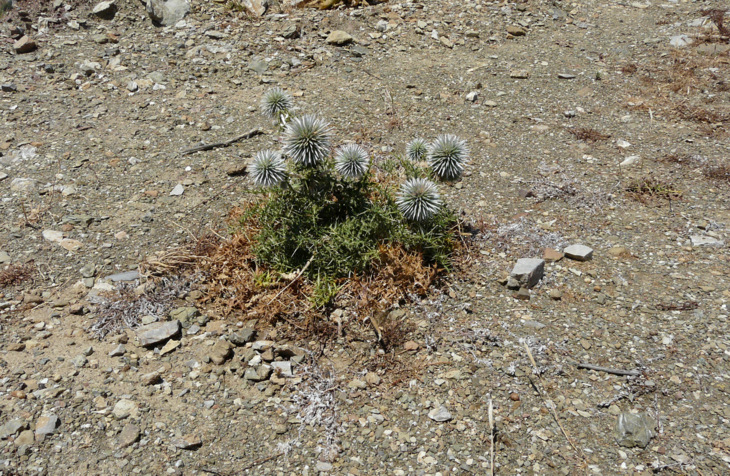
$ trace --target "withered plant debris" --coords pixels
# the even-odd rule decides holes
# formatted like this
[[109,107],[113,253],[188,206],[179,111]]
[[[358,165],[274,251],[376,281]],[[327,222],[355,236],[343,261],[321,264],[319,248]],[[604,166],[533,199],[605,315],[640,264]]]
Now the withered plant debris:
[[722,164],[718,165],[709,165],[704,168],[703,173],[706,178],[717,181],[724,182],[730,184],[730,167],[726,164]]
[[567,130],[579,140],[589,143],[592,143],[600,141],[609,139],[611,136],[607,134],[604,134],[592,128],[568,128]]
[[656,305],[657,309],[664,311],[671,311],[676,310],[680,311],[693,310],[697,309],[699,307],[699,303],[695,301],[682,301],[684,302],[670,303],[661,303]]
[[675,188],[672,184],[655,177],[643,177],[645,178],[634,179],[626,186],[625,190],[629,197],[644,204],[648,204],[652,203],[658,199],[665,200],[677,200],[681,199],[683,192]]
[[110,334],[118,334],[128,328],[133,329],[140,325],[142,316],[155,316],[162,319],[173,306],[175,300],[189,292],[196,281],[196,275],[189,274],[184,276],[180,275],[171,275],[157,278],[146,282],[142,293],[135,293],[138,283],[120,283],[114,291],[100,295],[91,302],[99,305],[96,310],[97,320],[87,329],[93,336],[101,340]]
[[726,27],[724,24],[725,15],[727,11],[723,9],[708,9],[700,11],[700,14],[709,18],[717,28],[721,36],[726,37],[730,37],[730,28]]
[[0,288],[3,288],[15,286],[26,283],[32,280],[34,275],[36,274],[36,268],[33,262],[31,261],[24,264],[11,264],[5,267],[0,273]]

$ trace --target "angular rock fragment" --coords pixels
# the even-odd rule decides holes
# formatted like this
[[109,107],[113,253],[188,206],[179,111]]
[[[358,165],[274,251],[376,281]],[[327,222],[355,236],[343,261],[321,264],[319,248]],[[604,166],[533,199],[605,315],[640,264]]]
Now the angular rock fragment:
[[179,333],[181,328],[180,322],[176,320],[173,321],[159,322],[139,327],[136,333],[141,346],[148,347],[161,343],[173,337]]
[[655,435],[655,430],[656,424],[655,420],[645,413],[635,414],[625,412],[618,415],[615,431],[617,443],[621,446],[630,448],[637,447],[645,448],[649,442]]
[[521,285],[527,288],[530,288],[537,284],[544,274],[544,268],[545,260],[534,258],[523,258],[518,260],[510,274],[510,278],[514,279]]
[[146,6],[147,12],[154,24],[164,26],[172,26],[185,17],[190,12],[190,4],[189,0],[147,0]]
[[566,257],[578,261],[588,261],[592,259],[593,249],[584,245],[577,244],[566,247],[563,251]]

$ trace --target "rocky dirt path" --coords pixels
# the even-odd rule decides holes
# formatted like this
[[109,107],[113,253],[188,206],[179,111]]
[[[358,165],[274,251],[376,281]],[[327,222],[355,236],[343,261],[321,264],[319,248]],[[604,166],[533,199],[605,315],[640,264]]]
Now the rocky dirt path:
[[[193,4],[190,14],[170,27],[155,27],[139,2],[120,1],[111,20],[91,13],[95,5],[75,2],[22,16],[19,6],[2,18],[0,169],[0,260],[6,269],[0,276],[0,474],[489,474],[493,459],[496,474],[725,474],[730,463],[728,387],[729,361],[728,145],[730,77],[727,39],[704,10],[723,7],[722,2],[653,1],[389,2],[369,7],[330,10],[296,9],[274,2],[261,18],[229,12],[222,3]],[[379,350],[373,333],[346,310],[332,317],[353,327],[333,344],[292,340],[281,327],[263,328],[241,316],[222,321],[199,303],[190,283],[171,280],[157,289],[166,305],[135,304],[145,326],[98,341],[88,330],[108,304],[99,293],[125,286],[133,295],[137,267],[144,258],[225,226],[225,216],[253,190],[243,171],[249,156],[279,139],[257,108],[261,95],[275,84],[292,93],[301,112],[317,112],[332,121],[337,143],[352,139],[367,147],[378,163],[401,150],[410,138],[451,132],[467,139],[473,155],[464,180],[441,190],[450,204],[481,229],[468,265],[428,299],[393,310],[390,319],[413,323],[406,344],[389,354]],[[513,290],[507,276],[520,258],[545,258],[543,278],[531,289]],[[266,133],[227,147],[184,155],[189,147],[228,140],[257,127]],[[593,257],[584,261],[564,257],[562,250],[577,243],[590,247]],[[604,369],[578,368],[580,362]]]

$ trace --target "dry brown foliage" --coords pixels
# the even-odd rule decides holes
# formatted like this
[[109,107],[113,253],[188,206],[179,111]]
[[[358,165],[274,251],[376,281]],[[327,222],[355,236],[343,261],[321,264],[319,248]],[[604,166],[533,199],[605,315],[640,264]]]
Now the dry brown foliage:
[[35,264],[32,261],[24,264],[11,264],[1,271],[0,272],[0,288],[20,285],[32,279],[36,272]]
[[567,130],[579,140],[590,143],[609,139],[610,135],[603,134],[596,130],[592,128],[570,128]]
[[722,164],[718,165],[710,165],[706,167],[703,172],[706,178],[730,184],[730,167],[726,164]]
[[730,36],[730,29],[724,25],[724,21],[726,10],[722,9],[709,9],[707,10],[702,10],[700,14],[708,17],[715,25],[722,36],[726,37]]
[[645,177],[631,181],[625,189],[629,197],[646,205],[655,203],[659,200],[667,200],[669,201],[682,199],[682,191],[676,189],[673,184],[664,181],[654,177]]

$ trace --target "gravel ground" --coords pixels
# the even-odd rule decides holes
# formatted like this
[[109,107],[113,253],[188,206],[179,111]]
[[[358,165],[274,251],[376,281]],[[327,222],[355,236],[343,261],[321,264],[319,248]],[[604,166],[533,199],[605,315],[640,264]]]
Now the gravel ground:
[[[183,21],[171,27],[154,27],[140,2],[118,0],[114,19],[98,18],[86,2],[59,3],[58,8],[17,7],[0,19],[0,116],[0,263],[0,468],[0,474],[300,474],[405,475],[490,474],[493,461],[495,474],[725,474],[730,471],[728,302],[730,298],[729,203],[730,56],[727,35],[703,10],[728,7],[720,1],[411,1],[322,11],[274,1],[264,17],[233,12],[220,3],[195,3]],[[215,320],[183,281],[158,286],[168,304],[124,308],[151,326],[97,340],[89,328],[110,304],[101,292],[119,287],[143,259],[224,225],[230,210],[243,202],[253,186],[240,172],[254,152],[276,144],[278,134],[257,108],[261,95],[275,84],[292,93],[300,112],[315,112],[331,120],[338,144],[351,139],[367,147],[376,162],[403,151],[411,137],[453,133],[469,141],[471,159],[464,179],[441,190],[449,204],[480,229],[467,262],[427,298],[393,310],[389,318],[413,324],[406,343],[388,354],[379,349],[374,334],[345,309],[338,316],[353,327],[330,345],[286,335],[284,327],[258,328],[243,316]],[[512,290],[504,285],[517,259],[546,257],[544,276],[532,289]],[[266,133],[216,149],[184,155],[187,148],[228,140],[258,127]],[[559,252],[576,243],[592,248],[592,260],[578,261]],[[19,53],[22,32],[36,45]],[[349,34],[344,44],[334,44],[333,30]]]

